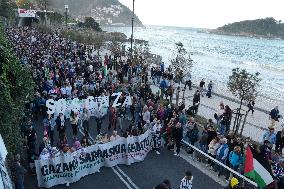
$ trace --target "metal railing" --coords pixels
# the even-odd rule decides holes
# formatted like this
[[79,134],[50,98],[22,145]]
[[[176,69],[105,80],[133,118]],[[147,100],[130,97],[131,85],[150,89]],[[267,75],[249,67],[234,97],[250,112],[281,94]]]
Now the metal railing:
[[[187,146],[191,148],[196,152],[200,154],[206,158],[211,160],[212,161],[225,169],[229,172],[233,174],[235,178],[236,177],[244,181],[242,182],[244,183],[248,183],[248,184],[244,184],[248,187],[245,188],[249,188],[256,189],[258,187],[256,183],[243,175],[236,171],[232,169],[226,165],[214,158],[210,156],[196,147],[190,144],[186,141],[183,138],[182,142]],[[250,188],[248,185],[252,186]]]

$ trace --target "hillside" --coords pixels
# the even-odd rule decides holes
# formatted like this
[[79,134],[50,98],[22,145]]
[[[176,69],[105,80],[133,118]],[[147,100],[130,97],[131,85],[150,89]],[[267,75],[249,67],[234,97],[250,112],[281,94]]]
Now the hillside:
[[280,38],[284,39],[284,24],[281,24],[281,21],[277,21],[273,18],[264,18],[266,19],[248,20],[247,20],[226,25],[210,31],[211,33],[229,35],[244,36],[255,37],[276,38]]
[[[84,17],[93,17],[100,25],[105,26],[131,26],[132,11],[127,7],[122,4],[117,0],[67,0],[69,1],[63,0],[48,0],[48,8],[59,12],[64,13],[65,11],[64,6],[66,2],[68,2],[69,10],[69,14],[78,19],[82,21],[84,20]],[[143,24],[135,14],[134,26],[143,26]]]

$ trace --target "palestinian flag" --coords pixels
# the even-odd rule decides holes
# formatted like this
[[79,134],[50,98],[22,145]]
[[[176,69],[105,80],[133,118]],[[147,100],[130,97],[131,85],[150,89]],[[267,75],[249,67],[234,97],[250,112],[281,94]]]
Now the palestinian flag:
[[256,182],[261,189],[266,187],[266,186],[270,184],[274,181],[271,171],[271,167],[266,159],[249,146],[247,148],[246,155],[244,171],[244,175],[249,178],[250,178],[255,182]]

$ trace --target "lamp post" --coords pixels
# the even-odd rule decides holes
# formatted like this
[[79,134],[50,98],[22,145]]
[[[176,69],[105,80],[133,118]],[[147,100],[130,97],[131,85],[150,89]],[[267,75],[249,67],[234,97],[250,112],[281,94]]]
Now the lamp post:
[[133,58],[133,39],[134,25],[134,17],[135,13],[134,12],[135,4],[135,0],[133,0],[133,9],[132,22],[132,26],[131,41],[131,47],[130,52],[131,50],[131,61]]
[[66,3],[65,8],[65,25],[67,26],[68,12],[68,5]]
[[45,19],[44,22],[46,26],[47,18],[47,0],[45,0],[45,11],[44,9],[45,15]]

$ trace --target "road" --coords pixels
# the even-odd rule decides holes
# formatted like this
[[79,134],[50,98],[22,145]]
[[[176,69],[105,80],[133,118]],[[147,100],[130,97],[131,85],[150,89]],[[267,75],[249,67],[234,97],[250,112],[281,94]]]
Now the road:
[[[178,188],[180,181],[183,177],[186,170],[191,170],[194,176],[193,189],[219,189],[224,188],[214,180],[219,180],[212,175],[206,174],[204,170],[202,171],[196,168],[195,162],[190,164],[186,159],[188,155],[186,153],[182,154],[183,158],[174,156],[173,152],[162,148],[161,154],[159,155],[152,151],[148,154],[145,160],[141,162],[133,164],[129,166],[123,165],[116,166],[112,168],[101,168],[100,172],[85,177],[75,183],[71,183],[70,186],[60,185],[51,188],[54,189],[80,189],[78,188],[87,189],[151,189],[165,179],[169,179],[171,181],[173,189]],[[26,189],[33,189],[37,188],[36,176],[32,176],[29,174],[26,178]],[[38,145],[43,136],[43,129],[39,121],[37,124],[37,128],[36,128],[39,140]],[[90,122],[90,135],[94,137],[96,134],[96,128],[93,118]],[[67,125],[67,135],[71,146],[72,143],[72,132],[69,123]],[[104,118],[103,123],[102,131],[111,133],[111,131],[107,131],[108,120]],[[55,131],[55,143],[58,139],[58,133]],[[124,124],[124,129],[130,124],[125,121]],[[81,132],[78,138],[83,137]]]

